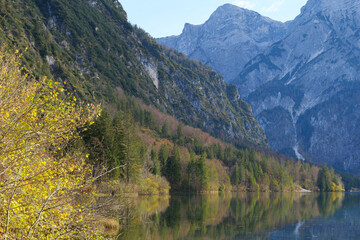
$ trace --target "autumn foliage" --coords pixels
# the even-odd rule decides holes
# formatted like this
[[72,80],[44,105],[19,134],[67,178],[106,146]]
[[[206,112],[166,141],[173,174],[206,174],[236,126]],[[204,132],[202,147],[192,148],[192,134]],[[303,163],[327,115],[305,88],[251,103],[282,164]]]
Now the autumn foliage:
[[94,117],[98,111],[98,108],[90,105],[82,106],[76,103],[76,98],[66,94],[60,83],[54,82],[46,78],[35,80],[26,73],[26,69],[21,68],[17,54],[8,54],[1,50],[0,55],[0,238],[9,239],[43,239],[70,238],[75,234],[87,231],[84,222],[86,215],[82,213],[82,207],[74,202],[74,195],[78,193],[78,189],[84,186],[87,182],[89,170],[85,163],[86,156],[79,150],[68,151],[68,144],[78,137],[76,130]]

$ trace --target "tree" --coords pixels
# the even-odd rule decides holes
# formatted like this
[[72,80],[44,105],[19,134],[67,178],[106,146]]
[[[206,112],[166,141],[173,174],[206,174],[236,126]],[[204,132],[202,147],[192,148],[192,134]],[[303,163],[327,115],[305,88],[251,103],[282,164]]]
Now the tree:
[[231,181],[232,185],[237,185],[239,184],[240,174],[239,166],[236,164],[231,177]]
[[331,177],[330,172],[326,164],[325,165],[324,163],[319,172],[317,181],[317,185],[321,192],[330,192],[331,190]]
[[103,110],[101,116],[97,118],[93,124],[87,126],[86,130],[82,131],[81,134],[86,147],[89,154],[88,157],[87,162],[93,166],[93,176],[102,175],[109,167],[109,160],[108,153],[112,151],[107,148],[112,144],[113,135],[112,126],[112,119],[108,112],[105,110]]
[[159,159],[161,171],[162,175],[164,175],[166,163],[168,159],[169,154],[168,153],[168,149],[166,145],[164,144],[162,145],[161,146],[159,152]]
[[153,148],[151,151],[151,160],[153,165],[152,172],[154,175],[159,176],[161,175],[161,168],[159,158],[157,153]]
[[205,162],[206,158],[206,153],[203,153],[201,157],[196,157],[195,153],[193,151],[191,154],[191,160],[187,167],[187,171],[189,178],[189,183],[192,184],[193,188],[194,191],[198,192],[206,190],[210,187],[210,175],[208,167],[207,167]]
[[107,147],[108,163],[108,169],[115,169],[111,173],[111,177],[116,178],[121,178],[122,176],[123,168],[119,168],[122,166],[125,166],[126,164],[125,160],[127,155],[127,146],[125,141],[125,137],[123,123],[121,118],[122,117],[118,115],[113,119],[111,128],[111,132],[105,136],[104,140],[109,142]]
[[124,121],[124,126],[125,132],[124,130],[125,148],[125,162],[124,173],[127,184],[132,180],[137,180],[140,174],[141,170],[141,159],[142,147],[141,140],[135,133],[135,126],[133,123],[132,115],[128,112],[125,116]]
[[183,142],[183,136],[184,138],[183,129],[183,124],[180,122],[178,126],[176,134],[178,142],[180,143],[178,144],[182,144]]
[[154,122],[155,122],[153,113],[146,110],[144,112],[144,121],[145,125],[151,129],[155,128],[154,127]]
[[250,183],[249,190],[252,192],[258,192],[259,190],[259,184],[257,183],[255,178],[253,177],[255,176],[251,176],[250,179]]
[[206,153],[203,153],[199,159],[198,158],[197,169],[198,167],[197,172],[200,177],[201,189],[202,190],[207,190],[209,186],[209,172],[205,162],[207,155],[206,157]]
[[180,149],[176,146],[175,145],[173,152],[173,156],[172,156],[167,159],[165,171],[165,176],[170,183],[172,187],[177,186],[178,186],[181,180],[181,167],[180,163],[181,157]]
[[162,137],[167,138],[169,138],[171,135],[171,133],[168,119],[166,119],[162,127],[161,132]]
[[0,137],[0,235],[6,239],[42,239],[73,238],[86,230],[84,210],[79,206],[72,204],[74,197],[78,193],[78,189],[84,187],[91,175],[90,169],[85,163],[86,155],[79,149],[70,148],[71,143],[78,139],[78,129],[95,116],[98,108],[89,105],[85,106],[77,105],[76,98],[66,94],[60,84],[44,78],[37,81],[22,73],[25,69],[20,69],[17,57],[0,51]]

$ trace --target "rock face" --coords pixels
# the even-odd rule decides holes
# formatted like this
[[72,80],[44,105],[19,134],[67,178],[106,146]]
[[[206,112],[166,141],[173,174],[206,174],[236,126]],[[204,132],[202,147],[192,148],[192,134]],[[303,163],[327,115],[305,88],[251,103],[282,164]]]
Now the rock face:
[[298,158],[307,157],[318,163],[325,162],[341,170],[345,170],[358,174],[360,169],[360,109],[359,105],[360,95],[360,40],[360,5],[354,1],[342,0],[338,1],[328,0],[309,0],[299,16],[293,21],[289,23],[287,35],[280,41],[275,43],[263,53],[250,61],[239,75],[233,82],[238,86],[241,96],[248,100],[252,106],[257,119],[265,131],[272,147],[288,153],[292,150]]
[[[282,24],[262,17],[258,14],[227,5],[218,9],[205,24],[198,26],[187,25],[180,37],[169,37],[158,41],[212,66],[219,72],[225,75],[226,79],[237,86],[241,97],[251,104],[256,118],[266,134],[271,147],[300,159],[307,158],[320,164],[325,163],[339,169],[359,174],[360,166],[360,43],[360,4],[355,0],[309,0],[295,20]],[[244,65],[244,59],[250,59],[252,53],[256,55]],[[233,77],[239,71],[238,75]]]
[[157,39],[158,42],[175,49],[185,54],[189,57],[200,61],[212,67],[223,76],[226,81],[229,81],[237,76],[243,67],[250,59],[258,54],[274,42],[281,39],[285,34],[286,24],[278,22],[262,16],[256,12],[248,10],[229,4],[225,4],[217,9],[211,16],[206,23],[197,26],[189,24],[185,24],[184,30],[180,36],[175,36]]

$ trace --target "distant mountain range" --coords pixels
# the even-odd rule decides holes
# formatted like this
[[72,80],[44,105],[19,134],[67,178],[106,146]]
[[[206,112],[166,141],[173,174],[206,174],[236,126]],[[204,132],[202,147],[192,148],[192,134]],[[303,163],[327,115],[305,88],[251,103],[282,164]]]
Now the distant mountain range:
[[357,1],[347,0],[309,0],[295,20],[285,23],[276,22],[250,11],[228,5],[220,7],[205,24],[197,26],[186,25],[181,36],[158,39],[158,42],[176,49],[211,66],[226,77],[227,81],[236,85],[242,97],[251,104],[256,118],[265,132],[272,147],[290,155],[296,156],[300,159],[307,158],[318,163],[327,163],[338,169],[359,174],[360,166],[360,29],[360,5]]

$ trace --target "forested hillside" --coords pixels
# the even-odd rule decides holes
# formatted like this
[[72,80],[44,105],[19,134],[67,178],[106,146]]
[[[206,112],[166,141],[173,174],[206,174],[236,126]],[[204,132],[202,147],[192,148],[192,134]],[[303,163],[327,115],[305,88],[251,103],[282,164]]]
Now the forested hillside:
[[[123,183],[141,183],[142,186],[146,185],[141,179],[158,184],[151,190],[146,187],[148,192],[144,192],[140,187],[140,192],[146,194],[166,192],[167,186],[164,182],[156,182],[163,176],[170,184],[171,190],[184,193],[189,192],[231,191],[252,192],[274,192],[295,191],[303,188],[313,191],[343,191],[343,184],[340,176],[335,174],[334,169],[329,169],[325,166],[321,169],[308,163],[287,158],[274,152],[263,149],[254,150],[248,147],[238,148],[213,137],[202,131],[183,124],[174,118],[144,104],[139,104],[134,97],[126,97],[119,102],[117,114],[112,117],[106,110],[86,131],[82,132],[84,144],[90,154],[89,159],[95,167],[95,171],[123,166],[110,174],[109,179],[114,179]],[[117,189],[122,192],[120,184]]]
[[43,0],[24,0],[16,1],[5,1],[1,4],[0,41],[24,52],[23,63],[39,77],[45,75],[58,81],[69,91],[76,91],[76,95],[79,99],[108,104],[115,104],[118,100],[119,91],[123,90],[127,94],[135,96],[190,125],[198,127],[211,134],[235,142],[250,142],[254,144],[266,144],[265,136],[255,120],[249,105],[241,100],[235,87],[226,85],[221,76],[208,67],[198,62],[187,59],[184,55],[162,47],[145,32],[129,24],[125,13],[118,1],[106,0],[81,0],[77,1]]

